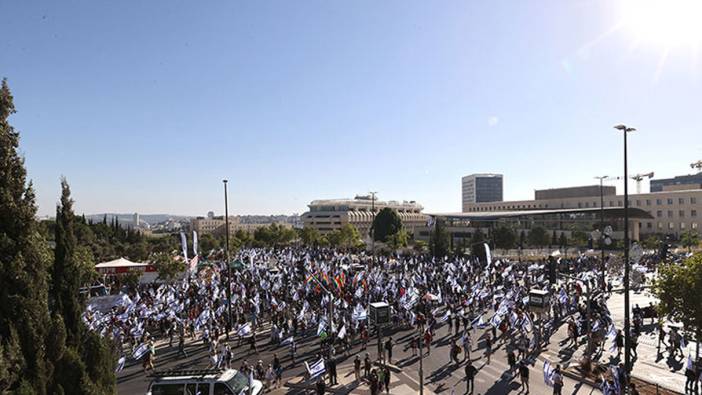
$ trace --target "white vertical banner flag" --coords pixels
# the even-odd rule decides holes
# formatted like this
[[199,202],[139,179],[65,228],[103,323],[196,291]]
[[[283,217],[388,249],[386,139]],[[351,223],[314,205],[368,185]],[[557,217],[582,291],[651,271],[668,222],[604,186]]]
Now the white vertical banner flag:
[[198,238],[197,233],[194,229],[193,232],[193,248],[194,256],[198,256]]
[[187,241],[185,233],[181,231],[180,233],[181,239],[182,248],[182,252],[186,262],[188,262],[187,245]]
[[552,387],[554,385],[553,380],[553,375],[555,370],[549,361],[545,361],[543,366],[543,370],[544,380],[545,384]]
[[344,339],[344,338],[346,334],[346,329],[344,325],[336,336],[340,339]]
[[486,243],[484,243],[485,251],[486,255],[486,259],[487,265],[490,265],[491,261],[491,254],[489,245]]

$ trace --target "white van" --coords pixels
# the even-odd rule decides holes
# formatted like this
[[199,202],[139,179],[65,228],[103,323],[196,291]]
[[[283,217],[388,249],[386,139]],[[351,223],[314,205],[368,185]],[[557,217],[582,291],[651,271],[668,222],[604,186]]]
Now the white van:
[[262,383],[258,380],[253,380],[250,392],[249,389],[249,378],[233,369],[219,370],[192,370],[170,371],[155,374],[151,376],[156,378],[151,382],[147,395],[245,395],[249,394],[254,395],[258,395],[262,390]]

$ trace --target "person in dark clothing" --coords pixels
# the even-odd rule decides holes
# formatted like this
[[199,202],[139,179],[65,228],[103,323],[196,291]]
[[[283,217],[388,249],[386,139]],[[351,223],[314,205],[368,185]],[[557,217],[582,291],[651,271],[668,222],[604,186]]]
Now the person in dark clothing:
[[392,351],[394,344],[391,336],[385,343],[385,350],[387,353],[388,358],[387,361],[388,363],[392,363]]
[[334,357],[330,357],[327,363],[329,370],[330,381],[330,385],[334,385],[338,384],[337,379],[337,373],[336,362]]
[[366,378],[370,376],[371,368],[371,362],[370,357],[368,353],[365,354],[364,363],[364,377],[366,377]]
[[389,394],[390,377],[390,373],[391,374],[388,366],[385,366],[383,372],[384,372],[383,377],[384,382],[384,386],[386,390],[386,393]]
[[470,393],[472,393],[474,389],[474,379],[477,373],[477,369],[473,366],[472,361],[468,360],[468,361],[465,367],[465,372],[467,384],[467,388],[466,391]]
[[326,385],[323,379],[318,379],[316,385],[316,394],[319,395],[324,395],[324,394],[326,390]]
[[519,371],[521,383],[521,389],[527,388],[525,393],[528,394],[529,392],[529,370],[527,365],[526,362],[522,361],[519,368]]

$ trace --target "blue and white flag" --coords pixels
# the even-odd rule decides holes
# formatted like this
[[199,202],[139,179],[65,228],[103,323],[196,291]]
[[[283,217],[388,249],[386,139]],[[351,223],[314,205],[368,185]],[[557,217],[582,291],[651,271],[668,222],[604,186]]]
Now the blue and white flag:
[[532,330],[533,325],[530,317],[529,314],[525,314],[525,317],[522,324],[522,329],[523,329],[528,332],[531,332]]
[[326,369],[325,368],[324,359],[320,357],[320,360],[319,360],[310,366],[305,361],[305,365],[310,377],[310,379],[313,379],[325,373]]
[[549,361],[544,361],[543,371],[544,381],[547,386],[553,387],[554,383],[553,381],[553,377],[555,370],[555,369],[551,364]]
[[237,331],[237,335],[241,337],[245,337],[250,335],[252,334],[252,330],[251,323],[247,322],[239,327]]
[[117,364],[117,366],[115,372],[119,372],[122,371],[125,365],[126,361],[126,357],[123,355],[118,359]]
[[138,360],[142,358],[149,350],[149,345],[146,343],[142,343],[134,352],[132,356],[133,360]]
[[288,344],[293,343],[294,339],[293,336],[291,336],[285,339],[281,342],[281,345],[285,345]]

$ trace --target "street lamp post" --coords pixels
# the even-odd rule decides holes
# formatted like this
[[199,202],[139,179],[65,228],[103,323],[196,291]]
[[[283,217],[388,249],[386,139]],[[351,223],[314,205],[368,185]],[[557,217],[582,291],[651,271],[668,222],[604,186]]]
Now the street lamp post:
[[374,266],[375,264],[375,246],[374,248],[375,240],[374,234],[375,232],[374,226],[375,214],[375,209],[374,205],[377,192],[377,191],[368,193],[371,195],[371,202],[372,206],[371,208],[372,216],[371,229],[372,259]]
[[630,335],[630,309],[629,286],[630,281],[629,260],[629,237],[628,232],[629,228],[628,219],[628,186],[627,141],[627,133],[636,131],[635,128],[621,124],[613,127],[623,132],[624,142],[624,220],[624,288],[625,320],[624,324],[625,340],[625,370],[628,375],[631,371],[631,361],[630,348],[631,344]]
[[231,298],[231,269],[229,251],[229,233],[228,210],[228,200],[227,191],[228,179],[223,179],[224,189],[225,215],[225,255],[227,270],[227,292],[226,292],[228,303],[228,320],[229,328],[233,329],[232,321]]

